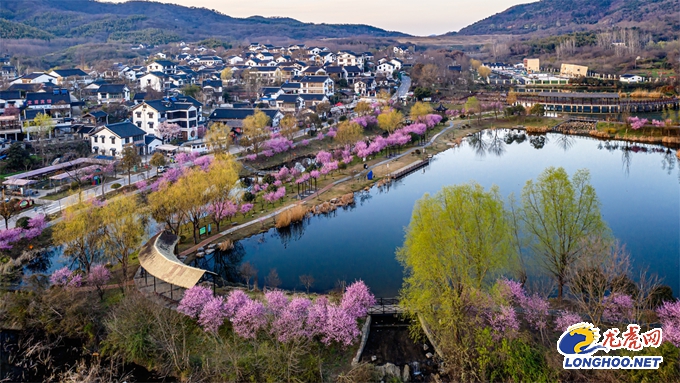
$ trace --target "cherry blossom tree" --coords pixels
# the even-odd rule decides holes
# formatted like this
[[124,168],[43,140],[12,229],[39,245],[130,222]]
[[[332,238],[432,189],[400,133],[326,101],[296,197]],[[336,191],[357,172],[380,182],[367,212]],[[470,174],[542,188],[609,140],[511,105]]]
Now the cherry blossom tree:
[[193,318],[197,318],[207,303],[213,296],[212,291],[204,286],[196,285],[185,291],[184,295],[178,304],[177,311]]
[[671,302],[666,302],[660,307],[656,311],[662,325],[663,335],[664,339],[677,347],[680,347],[680,301]]
[[282,291],[278,290],[270,290],[265,293],[265,299],[267,303],[267,307],[269,311],[273,313],[274,315],[278,315],[285,309],[288,304],[288,299]]
[[311,305],[311,300],[304,298],[294,298],[280,313],[278,317],[273,320],[271,328],[272,334],[276,335],[278,341],[284,343],[307,336],[308,332],[306,327],[308,315],[308,311]]
[[167,140],[171,140],[180,136],[181,132],[181,129],[179,125],[174,123],[170,123],[166,121],[159,124],[156,129],[159,135],[163,142]]
[[631,321],[633,317],[634,301],[630,296],[620,293],[615,292],[604,298],[603,302],[604,306],[603,317],[604,319],[613,323],[621,323],[625,321]]
[[96,288],[101,299],[103,299],[104,292],[103,288],[108,282],[111,278],[111,273],[104,265],[96,264],[91,266],[90,272],[87,276],[87,284]]
[[327,345],[336,342],[342,345],[347,346],[351,345],[360,333],[356,319],[346,311],[339,307],[335,306],[327,306],[327,318],[322,334],[322,342]]
[[574,324],[581,322],[582,318],[577,314],[565,310],[561,310],[555,320],[555,330],[559,332],[563,332],[567,330],[568,327]]
[[243,203],[239,208],[239,212],[245,217],[248,212],[251,211],[254,205],[251,203]]
[[267,325],[267,320],[265,306],[260,302],[249,299],[237,310],[235,315],[231,319],[234,332],[241,337],[248,339],[254,339],[258,331],[265,328]]
[[63,267],[55,271],[54,271],[50,277],[50,283],[55,286],[62,286],[62,287],[67,285],[71,277],[72,273],[67,267]]
[[246,293],[240,290],[234,290],[228,295],[226,303],[226,309],[228,317],[233,317],[237,312],[243,305],[250,300]]
[[493,338],[497,341],[503,338],[507,338],[511,339],[515,337],[519,329],[520,324],[515,310],[513,307],[505,305],[501,305],[497,312],[487,312],[486,316],[492,331]]
[[316,158],[316,162],[319,163],[324,164],[329,162],[332,161],[332,154],[328,152],[322,150],[317,153]]
[[285,181],[289,179],[290,175],[290,170],[285,166],[284,166],[275,174],[275,178],[278,180]]
[[353,283],[347,287],[345,292],[341,301],[341,308],[355,318],[358,318],[366,316],[368,309],[376,303],[375,298],[363,281],[360,280]]
[[209,168],[212,162],[212,157],[206,156],[201,156],[194,160],[194,165],[199,166],[203,171],[207,171]]
[[228,312],[224,298],[221,296],[216,296],[210,298],[205,304],[199,315],[198,323],[203,327],[204,331],[213,333],[217,333],[220,327],[224,322],[227,317]]

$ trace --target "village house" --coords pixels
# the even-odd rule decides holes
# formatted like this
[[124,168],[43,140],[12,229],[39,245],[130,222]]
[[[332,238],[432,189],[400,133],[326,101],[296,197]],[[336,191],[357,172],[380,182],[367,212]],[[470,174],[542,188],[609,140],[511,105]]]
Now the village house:
[[55,69],[47,74],[55,78],[56,78],[56,85],[63,86],[67,81],[73,83],[86,84],[91,82],[92,80],[88,74],[80,69],[77,68],[73,69]]
[[166,74],[175,74],[177,66],[174,62],[166,60],[157,60],[147,65],[147,72],[160,72]]
[[104,84],[99,87],[97,91],[97,100],[99,104],[122,103],[130,101],[130,89],[124,84]]
[[638,75],[629,74],[625,74],[620,76],[619,81],[623,83],[638,83],[643,81],[642,77]]
[[[257,109],[251,108],[217,108],[210,114],[209,119],[210,123],[222,122],[233,128],[243,128],[243,122],[248,116],[252,116]],[[280,121],[283,117],[283,114],[277,109],[258,109],[269,117],[272,127],[278,127]]]
[[49,92],[35,92],[27,93],[25,103],[26,109],[23,110],[23,121],[30,124],[38,114],[45,114],[50,116],[57,128],[71,125],[72,111],[72,102],[69,90],[56,88]]
[[144,130],[146,134],[153,135],[158,137],[162,136],[158,130],[161,123],[177,124],[180,128],[180,138],[185,141],[194,140],[198,138],[198,129],[202,107],[200,103],[191,97],[181,96],[168,98],[160,100],[146,100],[136,105],[132,109],[132,122],[138,127]]
[[145,155],[145,132],[135,125],[129,122],[120,123],[105,125],[97,129],[90,134],[90,140],[92,152],[103,155],[108,155],[121,158],[124,146],[133,146],[139,155]]
[[331,97],[334,93],[334,81],[330,77],[326,76],[304,76],[298,81],[301,85],[301,94],[323,94]]
[[350,65],[363,67],[364,63],[363,61],[363,57],[352,52],[348,51],[342,51],[337,53],[337,64],[341,66]]
[[10,84],[26,84],[51,83],[56,84],[56,77],[50,75],[43,72],[34,72],[19,77],[10,82]]

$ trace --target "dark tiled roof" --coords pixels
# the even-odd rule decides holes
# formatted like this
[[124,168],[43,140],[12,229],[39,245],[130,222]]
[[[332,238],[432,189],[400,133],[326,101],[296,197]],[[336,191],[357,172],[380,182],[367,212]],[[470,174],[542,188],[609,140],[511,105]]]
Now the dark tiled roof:
[[71,102],[70,96],[68,90],[62,89],[54,89],[56,90],[45,92],[33,92],[27,93],[26,98],[26,105],[47,105],[56,104],[60,102],[64,102],[70,104]]
[[286,83],[282,84],[281,88],[284,89],[299,89],[301,88],[301,84],[297,82],[293,82],[295,83]]
[[134,95],[133,100],[138,101],[143,101],[147,94],[146,92],[139,92]]
[[329,79],[329,77],[327,76],[304,76],[300,81],[300,82],[313,83],[322,83]]
[[325,69],[327,73],[343,73],[343,68],[339,66],[328,66],[323,69]]
[[21,98],[20,93],[18,90],[3,90],[5,91],[0,91],[0,99],[8,100],[15,99],[19,99]]
[[162,67],[174,66],[177,64],[173,62],[168,60],[155,60],[154,62],[158,64],[164,66]]
[[[256,109],[252,108],[216,108],[211,114],[209,118],[215,120],[243,120],[249,116],[254,115]],[[259,109],[264,113],[270,118],[274,118],[279,111],[276,109]]]
[[303,100],[308,101],[322,101],[327,98],[325,95],[321,94],[299,94],[301,95],[296,95],[302,98]]
[[349,73],[362,73],[363,71],[357,66],[344,66],[344,69]]
[[145,143],[145,145],[149,145],[150,144],[155,140],[160,140],[160,139],[153,135],[147,135],[144,137]]
[[105,93],[120,94],[124,93],[125,88],[127,88],[125,84],[104,84],[99,87],[98,90],[99,93]]
[[43,84],[25,84],[19,83],[17,84],[13,84],[6,90],[11,90],[30,91],[36,91],[42,88]]
[[89,114],[96,118],[103,118],[109,115],[105,112],[101,110],[98,110],[96,111],[89,112]]
[[53,71],[59,75],[59,76],[64,77],[79,76],[84,77],[82,76],[87,76],[87,73],[80,69],[76,68],[72,69],[56,69]]
[[106,125],[105,128],[109,130],[117,136],[121,138],[131,137],[135,136],[144,135],[145,133],[144,131],[135,125],[130,122],[122,122],[120,123]]
[[299,95],[293,94],[284,94],[282,95],[278,95],[276,99],[276,101],[280,101],[286,103],[296,103],[298,98],[299,98]]

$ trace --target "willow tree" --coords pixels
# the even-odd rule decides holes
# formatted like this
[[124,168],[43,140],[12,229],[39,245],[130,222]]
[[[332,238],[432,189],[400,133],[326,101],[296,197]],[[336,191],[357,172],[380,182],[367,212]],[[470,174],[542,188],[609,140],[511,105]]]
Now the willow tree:
[[590,175],[587,169],[578,170],[570,179],[564,168],[549,167],[541,173],[536,181],[528,180],[522,191],[522,206],[520,213],[525,233],[529,238],[529,247],[543,268],[555,278],[558,286],[558,298],[562,299],[564,286],[567,282],[568,270],[572,268],[581,255],[589,237],[608,237],[609,228],[602,218],[600,210],[600,203],[594,188],[590,183]]
[[103,224],[103,249],[104,255],[111,259],[116,260],[121,266],[123,278],[121,282],[124,286],[128,278],[128,270],[131,256],[142,244],[144,236],[147,220],[146,216],[140,213],[140,205],[137,195],[130,195],[111,200],[107,205],[103,207],[101,213]]
[[252,146],[255,154],[259,154],[260,149],[264,143],[270,137],[270,133],[268,126],[270,123],[270,118],[265,113],[257,109],[253,115],[246,117],[243,122],[243,135],[242,139],[244,142],[244,146]]
[[397,252],[397,257],[406,270],[400,302],[411,313],[418,313],[432,329],[445,355],[445,361],[450,367],[474,359],[472,355],[473,349],[466,342],[474,337],[473,330],[479,327],[480,321],[475,316],[480,310],[470,310],[481,303],[479,295],[501,271],[508,269],[516,259],[511,237],[510,218],[496,186],[487,191],[477,183],[442,188],[435,196],[427,194],[416,202],[410,223],[407,229],[403,246]]
[[279,123],[280,133],[285,137],[291,140],[293,139],[295,135],[299,130],[298,122],[294,115],[290,114],[286,114]]
[[211,151],[215,154],[221,154],[228,153],[231,142],[231,128],[227,125],[223,123],[215,123],[210,126],[205,138],[208,146]]
[[55,244],[65,246],[64,254],[72,259],[78,266],[82,270],[89,274],[90,268],[92,264],[99,260],[102,255],[103,245],[103,215],[100,207],[92,203],[85,202],[72,205],[68,207],[63,211],[61,220],[55,224],[52,236]]
[[384,112],[377,117],[378,123],[379,128],[388,132],[393,132],[400,127],[402,123],[404,118],[402,113],[395,110],[391,109]]

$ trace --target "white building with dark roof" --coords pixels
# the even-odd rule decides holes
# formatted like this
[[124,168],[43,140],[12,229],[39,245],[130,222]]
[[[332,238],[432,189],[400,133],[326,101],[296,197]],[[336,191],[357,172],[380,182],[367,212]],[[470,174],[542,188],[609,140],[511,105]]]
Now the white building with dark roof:
[[145,132],[135,125],[129,122],[121,122],[123,123],[111,124],[100,127],[90,134],[90,140],[93,153],[117,157],[121,157],[123,148],[127,146],[134,146],[138,154],[143,155],[147,154],[145,140]]

